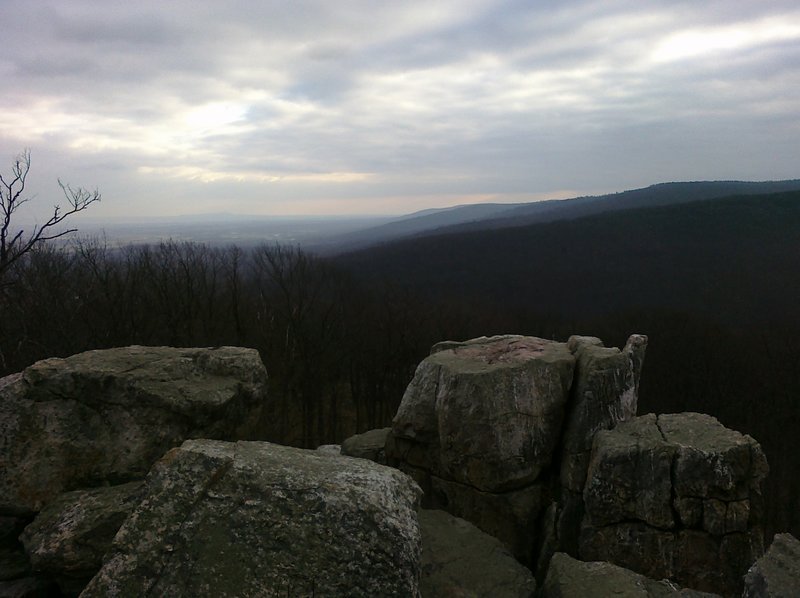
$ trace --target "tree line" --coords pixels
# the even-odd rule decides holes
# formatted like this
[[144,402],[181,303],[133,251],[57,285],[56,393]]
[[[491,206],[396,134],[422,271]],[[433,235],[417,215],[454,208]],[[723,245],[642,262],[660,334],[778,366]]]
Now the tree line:
[[366,289],[337,267],[295,247],[265,244],[248,251],[235,247],[217,248],[190,242],[164,241],[156,245],[113,247],[102,239],[82,238],[65,245],[39,244],[8,268],[0,292],[0,375],[15,373],[39,359],[73,354],[87,350],[129,345],[208,346],[233,345],[257,348],[268,368],[270,401],[275,411],[265,424],[264,437],[278,442],[308,447],[339,441],[351,433],[385,425],[392,418],[416,364],[434,342],[458,332],[447,324],[455,321],[454,315],[430,310],[410,294],[392,285]]

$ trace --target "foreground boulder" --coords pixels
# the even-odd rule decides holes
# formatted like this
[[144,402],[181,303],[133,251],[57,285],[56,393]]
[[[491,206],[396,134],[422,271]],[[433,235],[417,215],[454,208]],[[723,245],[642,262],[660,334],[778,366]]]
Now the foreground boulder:
[[121,525],[140,500],[142,493],[142,482],[132,482],[116,486],[64,493],[49,504],[24,531],[20,538],[27,552],[33,571],[55,580],[64,596],[77,596],[101,567],[103,557],[111,546],[113,539]]
[[227,442],[191,439],[161,458],[147,477],[145,497],[122,526],[103,567],[86,589],[82,596],[138,595],[224,596],[289,595],[348,596],[419,596],[420,535],[416,512],[421,490],[405,474],[365,460],[344,458],[262,442]]
[[0,379],[0,511],[4,515],[31,515],[64,491],[143,478],[154,461],[189,437],[236,439],[250,436],[264,402],[267,374],[256,350],[228,347],[209,349],[183,349],[137,346],[82,353],[65,359],[55,358],[38,362],[20,373]]
[[761,486],[768,470],[765,457],[758,443],[750,437],[726,428],[711,416],[693,413],[658,415],[649,414],[635,418],[611,430],[598,432],[595,438],[583,495],[586,509],[580,541],[580,558],[589,561],[608,561],[653,578],[670,578],[685,586],[732,596],[741,594],[743,576],[752,562],[763,553],[763,535],[761,517]]
[[478,598],[529,598],[533,596],[536,588],[535,580],[529,570],[517,562],[500,541],[484,533],[468,522],[440,510],[421,509],[418,514],[422,536],[422,574],[420,586],[423,597],[454,596],[468,596]]
[[800,542],[790,534],[777,534],[766,554],[751,567],[745,578],[745,590],[742,598],[784,598],[800,596]]
[[665,580],[659,581],[653,580],[629,570],[606,562],[585,562],[579,561],[563,553],[556,553],[552,558],[546,579],[541,594],[541,598],[584,598],[592,596],[598,597],[635,598],[710,598],[718,595],[686,589],[682,589]]

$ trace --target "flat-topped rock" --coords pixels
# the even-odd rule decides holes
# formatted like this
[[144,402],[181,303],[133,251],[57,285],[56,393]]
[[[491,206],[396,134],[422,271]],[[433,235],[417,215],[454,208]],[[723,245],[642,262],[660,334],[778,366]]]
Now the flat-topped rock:
[[477,339],[463,343],[444,342],[434,346],[433,353],[419,365],[392,423],[392,438],[387,445],[389,461],[402,462],[424,469],[440,477],[469,485],[484,491],[504,491],[530,484],[550,462],[558,440],[572,378],[575,359],[564,344],[533,337],[503,336]]
[[119,530],[103,567],[81,596],[281,596],[288,595],[417,597],[420,571],[420,532],[416,513],[421,491],[404,473],[363,459],[350,459],[262,442],[226,442],[210,440],[189,440],[157,461],[147,478],[144,498]]
[[243,348],[185,349],[135,346],[86,352],[65,359],[55,358],[38,362],[22,372],[0,379],[0,454],[0,514],[30,514],[37,511],[63,491],[143,478],[155,460],[187,438],[199,437],[233,439],[249,437],[265,400],[267,374],[256,350]]
[[761,525],[761,486],[768,470],[766,460],[758,443],[750,437],[724,427],[714,417],[693,413],[658,415],[650,414],[638,417],[596,434],[583,495],[586,513],[581,531],[579,552],[584,560],[609,561],[651,577],[672,579],[686,586],[732,596],[741,593],[741,580],[748,567],[763,551],[763,533]]

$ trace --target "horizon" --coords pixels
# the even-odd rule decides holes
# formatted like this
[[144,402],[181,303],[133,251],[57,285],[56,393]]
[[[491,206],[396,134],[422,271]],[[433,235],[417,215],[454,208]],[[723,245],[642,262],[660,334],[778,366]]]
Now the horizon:
[[796,177],[800,146],[800,108],[795,99],[800,70],[800,8],[794,1],[702,3],[612,1],[601,5],[587,0],[532,5],[491,0],[448,1],[434,6],[418,0],[398,5],[376,5],[360,0],[342,4],[305,0],[291,5],[240,0],[232,4],[143,1],[129,5],[34,0],[3,14],[9,34],[0,70],[12,84],[0,100],[0,173],[7,173],[14,156],[27,147],[33,152],[29,186],[35,210],[44,211],[61,197],[56,180],[100,191],[105,199],[90,211],[99,218],[175,217],[226,212],[258,216],[389,216],[477,203],[515,203],[596,195],[647,186],[656,180],[782,180]]

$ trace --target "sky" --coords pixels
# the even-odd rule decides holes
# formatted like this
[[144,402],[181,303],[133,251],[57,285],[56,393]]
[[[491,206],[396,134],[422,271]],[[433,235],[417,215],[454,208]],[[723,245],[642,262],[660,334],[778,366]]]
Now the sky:
[[95,217],[110,219],[221,213],[280,215],[397,214],[466,203],[531,201],[619,191],[667,181],[800,178],[800,6],[796,0],[695,0],[511,1],[477,0],[330,1],[76,0],[0,0],[3,46],[0,52],[0,172],[8,174],[13,157],[24,148],[31,148],[30,207],[46,210],[59,200],[58,178],[73,185],[99,189],[104,200],[90,209]]

